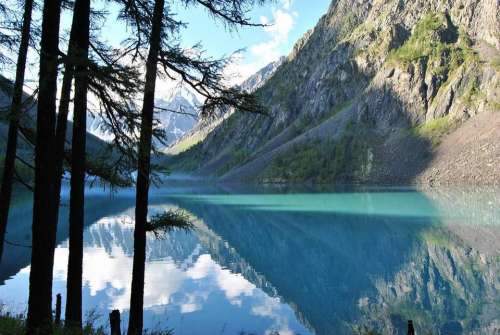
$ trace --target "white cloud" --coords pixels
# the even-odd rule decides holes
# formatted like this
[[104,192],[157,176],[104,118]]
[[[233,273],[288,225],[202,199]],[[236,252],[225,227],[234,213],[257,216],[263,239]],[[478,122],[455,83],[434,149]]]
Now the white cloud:
[[[235,273],[217,263],[210,254],[202,253],[198,244],[181,264],[169,258],[147,262],[145,271],[144,308],[154,313],[157,320],[164,320],[167,315],[174,326],[180,320],[195,320],[200,317],[194,313],[222,306],[218,297],[222,295],[230,306],[224,311],[243,313],[253,319],[266,324],[266,328],[260,332],[266,335],[274,334],[278,330],[280,334],[289,335],[296,334],[292,329],[301,327],[295,318],[292,309],[281,302],[279,298],[269,296],[239,273]],[[93,297],[102,303],[97,306],[91,306],[106,311],[113,309],[127,310],[130,303],[132,259],[128,251],[124,250],[123,238],[133,236],[133,207],[114,216],[104,217],[88,228],[96,243],[86,244],[84,251],[83,265],[84,303]],[[16,291],[16,287],[27,287],[29,279],[29,265],[4,286],[0,286],[0,294],[3,302],[9,302],[9,306],[13,306],[11,310],[21,312],[26,305],[27,295],[26,290]],[[58,286],[64,285],[67,273],[68,249],[67,240],[55,249],[54,278]],[[218,323],[227,321],[226,316],[222,315],[207,324],[212,329]],[[151,206],[151,212],[163,210],[172,206]],[[109,239],[107,248],[100,247],[103,236]],[[20,292],[25,295],[24,299],[19,299]],[[22,300],[22,304],[16,302]]]
[[298,13],[292,10],[292,0],[281,0],[279,3],[281,7],[272,9],[272,19],[265,16],[260,16],[260,22],[267,26],[263,28],[267,34],[267,40],[250,46],[248,50],[248,56],[252,61],[246,61],[242,54],[238,54],[233,57],[233,63],[226,69],[227,77],[229,77],[232,84],[239,84],[263,67],[270,63],[279,59],[283,54],[283,48],[288,42],[290,33],[295,26]]
[[280,3],[282,4],[283,8],[286,8],[284,9],[289,10],[292,4],[293,0],[281,0]]
[[266,330],[265,335],[274,334],[277,330],[279,334],[287,335],[291,335],[296,334],[289,328],[289,321],[284,310],[285,306],[280,302],[279,298],[265,296],[262,301],[258,304],[253,306],[251,310],[252,314],[263,317],[269,318],[273,320],[273,324],[270,328]]

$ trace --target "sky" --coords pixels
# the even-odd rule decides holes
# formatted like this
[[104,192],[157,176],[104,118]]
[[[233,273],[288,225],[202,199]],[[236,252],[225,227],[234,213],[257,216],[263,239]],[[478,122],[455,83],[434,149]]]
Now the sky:
[[[235,55],[233,64],[228,69],[227,73],[231,75],[231,81],[235,84],[239,83],[271,62],[290,53],[296,41],[308,30],[314,27],[322,15],[326,13],[331,0],[274,0],[265,5],[255,7],[248,15],[254,22],[270,25],[266,27],[247,27],[241,28],[237,31],[227,31],[221,22],[215,20],[207,14],[206,10],[197,6],[186,7],[180,5],[170,10],[176,14],[178,19],[188,24],[181,34],[182,42],[185,47],[190,47],[200,42],[207,55],[216,58],[233,55],[236,51],[241,50],[241,52]],[[112,44],[118,45],[126,34],[124,26],[111,19],[105,23],[104,31],[107,33],[103,36]]]
[[[232,56],[233,62],[226,70],[229,84],[238,84],[271,62],[290,53],[296,41],[308,30],[314,27],[322,15],[326,13],[331,0],[272,0],[262,6],[256,6],[248,15],[253,22],[266,24],[266,27],[244,27],[234,31],[227,31],[221,22],[213,19],[201,6],[191,6],[186,8],[178,4],[170,11],[178,14],[176,18],[188,24],[180,33],[183,46],[188,48],[200,42],[207,56],[216,58]],[[115,47],[119,47],[121,42],[127,35],[126,26],[117,20],[116,15],[117,11],[112,8],[109,2],[95,1],[97,9],[107,9],[110,13],[109,18],[103,23],[101,37]],[[36,86],[38,79],[38,58],[35,52],[31,51],[28,60],[25,89],[29,91]],[[72,13],[68,9],[62,13],[61,24],[62,36],[67,36],[71,25]],[[170,90],[175,84],[159,80],[157,84],[159,91],[164,92]],[[13,79],[15,73],[13,69],[0,69],[3,75]],[[39,12],[34,19],[40,22]],[[65,49],[65,42],[60,48]],[[238,54],[234,54],[237,50],[241,50]]]
[[281,56],[289,54],[297,40],[308,30],[314,27],[319,19],[327,10],[331,0],[276,0],[275,2],[255,9],[250,15],[254,22],[269,24],[268,27],[245,27],[236,32],[227,32],[221,24],[208,17],[205,10],[192,8],[179,13],[180,20],[186,20],[189,24],[183,36],[186,42],[191,44],[201,41],[209,55],[218,56],[229,55],[239,49],[245,49],[241,54],[234,70],[239,74],[240,79],[247,77]]

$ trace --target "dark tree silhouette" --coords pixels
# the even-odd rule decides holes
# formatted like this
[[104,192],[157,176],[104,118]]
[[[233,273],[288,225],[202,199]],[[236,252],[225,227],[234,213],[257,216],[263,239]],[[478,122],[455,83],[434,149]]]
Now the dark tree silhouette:
[[[124,0],[124,9],[121,16],[135,29],[135,39],[131,39],[128,49],[133,58],[146,59],[146,76],[141,119],[140,137],[138,152],[135,222],[133,267],[128,335],[138,335],[142,333],[143,325],[143,311],[146,234],[148,230],[148,195],[151,178],[151,165],[152,139],[155,108],[154,104],[156,79],[161,74],[173,80],[177,77],[206,99],[201,114],[210,115],[228,106],[236,107],[241,111],[260,112],[260,106],[255,97],[232,88],[227,88],[223,83],[222,71],[227,64],[227,60],[204,59],[201,52],[186,51],[180,47],[176,39],[172,38],[184,24],[174,20],[172,14],[165,10],[165,0],[150,1]],[[202,5],[215,17],[221,19],[230,27],[241,25],[254,25],[245,17],[246,9],[255,3],[265,1],[241,0],[217,1],[180,1],[186,5]],[[147,58],[143,54],[144,49],[148,49]]]
[[42,333],[51,333],[52,311],[52,287],[54,254],[56,231],[57,226],[53,214],[54,184],[54,155],[56,111],[56,101],[58,66],[58,53],[61,0],[45,0],[43,5],[42,26],[42,32],[40,48],[39,85],[39,95],[37,113],[36,142],[35,153],[35,179],[32,232],[32,249],[27,320],[27,334]]
[[64,64],[64,71],[62,83],[56,127],[56,142],[54,150],[55,161],[54,164],[55,181],[54,194],[54,212],[53,214],[57,223],[58,217],[60,201],[61,181],[62,181],[65,152],[66,137],[71,91],[74,74],[74,65],[72,59],[74,59],[74,46],[75,32],[78,30],[74,27],[78,24],[74,15],[72,22],[72,24],[68,46],[68,52]]
[[5,159],[0,192],[0,263],[1,261],[10,205],[14,175],[18,136],[19,120],[22,111],[23,99],[23,91],[27,54],[29,45],[31,21],[32,21],[33,0],[26,0],[24,4],[24,10],[22,27],[20,45],[17,59],[16,70],[16,75],[12,95],[12,100],[9,113],[9,126]]
[[70,329],[82,330],[82,275],[84,214],[86,143],[87,91],[88,93],[88,64],[90,17],[90,0],[76,0],[73,13],[74,44],[75,68],[75,87],[71,166],[71,180],[69,226],[69,251],[67,285],[67,297],[65,315],[65,326]]
[[152,27],[149,42],[149,52],[146,64],[146,78],[144,92],[144,97],[141,118],[141,128],[139,145],[138,164],[138,170],[136,192],[135,224],[134,239],[133,278],[132,279],[128,335],[142,335],[143,322],[144,274],[145,268],[146,234],[147,215],[151,151],[154,105],[155,89],[157,73],[157,62],[160,51],[160,46],[162,30],[162,24],[164,12],[164,0],[156,0],[152,20]]

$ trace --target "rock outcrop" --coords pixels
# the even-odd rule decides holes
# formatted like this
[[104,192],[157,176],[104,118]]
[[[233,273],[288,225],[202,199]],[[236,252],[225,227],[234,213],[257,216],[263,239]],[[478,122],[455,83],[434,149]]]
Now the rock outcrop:
[[337,181],[407,183],[494,183],[500,181],[500,130],[497,126],[500,121],[500,6],[498,0],[401,1],[387,0],[354,1],[338,0],[333,3],[314,29],[306,33],[274,75],[257,91],[269,112],[270,116],[235,114],[216,127],[205,140],[172,160],[177,169],[189,169],[227,181],[244,180],[267,182],[298,181],[327,182]]

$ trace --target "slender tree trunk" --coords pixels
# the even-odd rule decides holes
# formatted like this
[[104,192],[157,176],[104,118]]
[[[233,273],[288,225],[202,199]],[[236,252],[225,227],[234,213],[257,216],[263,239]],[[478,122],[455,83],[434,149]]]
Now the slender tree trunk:
[[154,107],[155,90],[157,71],[157,63],[160,47],[164,5],[164,0],[156,0],[153,15],[153,24],[149,44],[149,52],[146,65],[146,76],[144,97],[143,102],[139,149],[138,170],[136,196],[133,267],[128,335],[142,335],[143,323],[144,278],[145,272],[146,230],[148,206],[148,197],[150,178],[150,161],[152,138],[152,130]]
[[76,25],[73,19],[67,55],[68,57],[65,63],[65,69],[62,82],[59,106],[57,117],[56,135],[54,151],[55,161],[55,169],[54,206],[54,215],[56,223],[58,219],[60,200],[60,195],[63,172],[63,168],[65,153],[65,148],[68,116],[72,82],[74,74],[74,66],[70,59],[74,58],[73,51],[74,38],[73,27]]
[[67,296],[65,316],[66,327],[81,330],[82,324],[82,273],[83,251],[84,205],[86,138],[86,126],[88,79],[89,20],[90,12],[90,0],[76,0],[74,8],[75,35],[75,91],[72,145],[71,168],[70,214],[69,219],[70,226],[69,237],[69,252],[67,286]]
[[26,61],[29,43],[30,30],[32,14],[33,0],[26,0],[24,9],[22,29],[20,45],[16,67],[16,74],[10,111],[10,120],[8,133],[7,146],[1,187],[0,192],[0,263],[2,258],[4,241],[5,236],[11,197],[16,155],[18,130],[19,121],[22,108],[22,100]]
[[61,4],[60,0],[44,0],[40,56],[39,79],[39,96],[38,101],[35,158],[35,181],[32,230],[32,250],[27,321],[27,334],[52,334],[52,289],[54,254],[57,223],[54,219],[53,211],[54,187],[54,156],[56,109],[57,75],[58,71],[58,50]]

